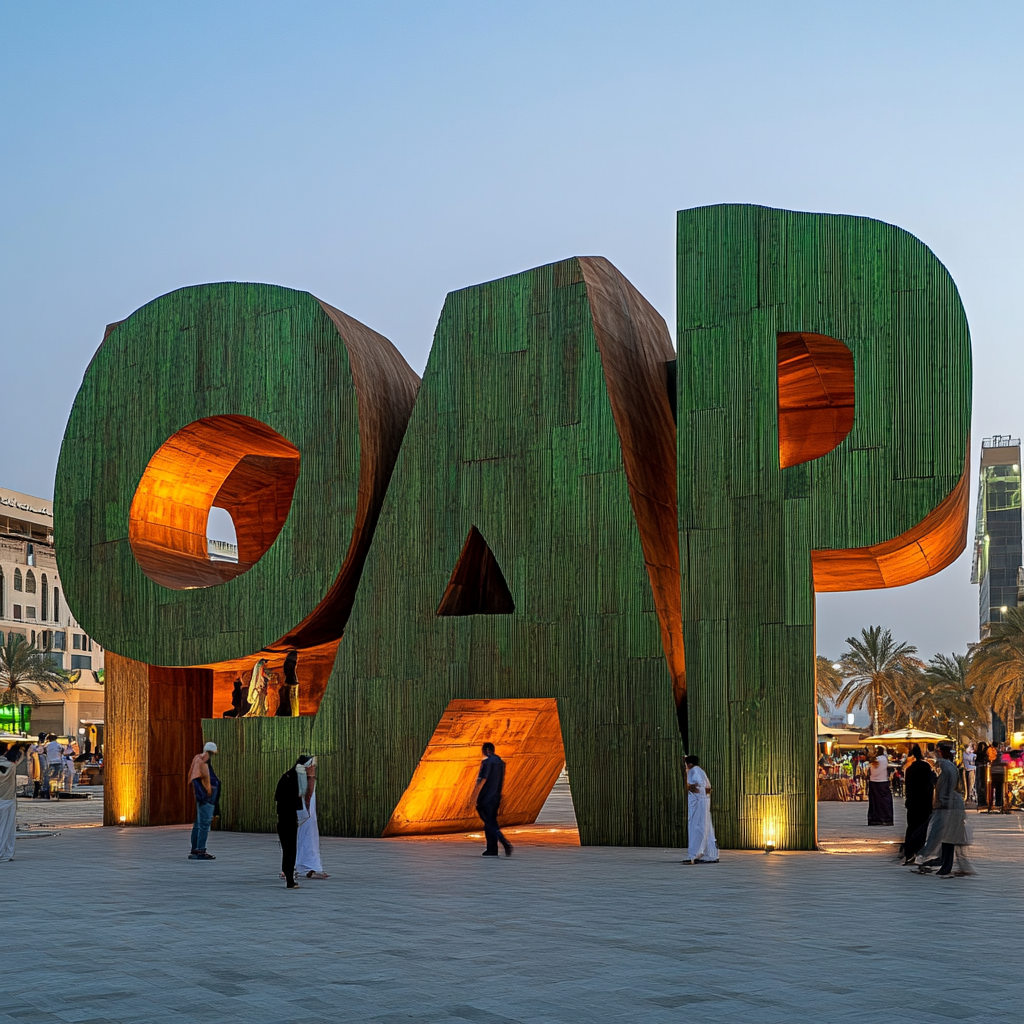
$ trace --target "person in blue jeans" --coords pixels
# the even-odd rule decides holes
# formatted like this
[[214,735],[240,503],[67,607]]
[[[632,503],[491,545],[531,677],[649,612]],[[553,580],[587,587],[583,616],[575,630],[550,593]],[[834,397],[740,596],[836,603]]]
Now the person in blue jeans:
[[220,784],[212,766],[212,755],[217,753],[217,744],[208,741],[204,746],[203,751],[193,759],[189,775],[189,783],[192,787],[196,802],[196,816],[191,835],[191,851],[188,859],[197,860],[211,860],[216,858],[206,850],[208,835],[219,797]]

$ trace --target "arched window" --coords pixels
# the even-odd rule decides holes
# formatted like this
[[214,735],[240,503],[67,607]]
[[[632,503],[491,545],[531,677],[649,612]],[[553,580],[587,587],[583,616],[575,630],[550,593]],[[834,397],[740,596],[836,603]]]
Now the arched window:
[[53,621],[59,623],[60,609],[60,590],[55,586],[53,590]]
[[48,617],[48,582],[46,574],[41,574],[41,618],[44,622]]
[[27,570],[25,577],[25,593],[36,593],[36,579],[32,570]]
[[14,590],[20,592],[23,590],[22,579],[22,574],[20,568],[15,568],[14,573]]

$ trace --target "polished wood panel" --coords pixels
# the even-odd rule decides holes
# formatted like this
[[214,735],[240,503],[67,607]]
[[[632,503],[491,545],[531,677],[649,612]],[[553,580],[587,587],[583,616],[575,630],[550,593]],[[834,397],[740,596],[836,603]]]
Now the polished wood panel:
[[105,654],[104,692],[104,825],[148,825],[150,817],[150,792],[148,782],[150,766],[150,747],[149,685],[148,666],[107,650]]
[[[222,718],[224,712],[230,710],[235,680],[240,678],[247,688],[254,664],[261,658],[267,660],[266,671],[275,675],[278,682],[271,689],[269,695],[270,715],[274,716],[279,704],[277,688],[284,680],[283,665],[288,652],[282,649],[267,649],[242,658],[201,666],[212,672],[212,711],[208,711],[203,717]],[[297,649],[296,673],[299,686],[299,715],[315,715],[320,706],[337,653],[340,640],[321,645]]]
[[780,467],[784,468],[819,458],[831,451],[848,436],[854,422],[855,392],[853,355],[843,342],[819,334],[801,333],[780,333],[777,337],[778,423]]
[[[249,417],[218,416],[198,420],[179,431],[161,445],[148,464],[132,500],[129,516],[129,540],[134,556],[148,577],[161,585],[176,590],[213,586],[237,577],[252,568],[275,541],[287,518],[299,472],[300,451],[269,427]],[[206,526],[213,506],[230,511],[237,532],[238,563],[209,559]]]
[[471,799],[482,757],[481,744],[490,740],[507,766],[499,818],[502,825],[520,825],[534,822],[565,764],[565,759],[556,699],[518,699],[514,700],[451,700],[416,768],[411,781],[383,832],[384,836],[450,833],[478,829],[481,823]]
[[963,551],[968,524],[970,491],[967,466],[950,494],[918,524],[892,540],[859,548],[812,551],[814,589],[818,592],[840,592],[902,586],[935,574],[953,563]]

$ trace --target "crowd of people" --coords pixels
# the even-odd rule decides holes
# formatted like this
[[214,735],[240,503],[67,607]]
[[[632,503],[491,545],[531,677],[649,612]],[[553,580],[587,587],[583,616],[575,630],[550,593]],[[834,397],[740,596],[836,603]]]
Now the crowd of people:
[[[834,756],[823,752],[818,763],[819,781],[848,785],[850,799],[867,799],[869,826],[894,826],[893,795],[905,798],[906,830],[900,849],[904,865],[913,866],[918,873],[947,878],[974,874],[966,849],[970,844],[966,815],[968,803],[991,812],[1008,813],[1017,797],[1008,782],[1010,770],[1021,765],[1020,753],[983,742],[966,748],[958,764],[953,743],[913,744],[907,754],[890,757],[885,747]],[[282,859],[280,875],[289,889],[299,888],[299,879],[326,879],[321,858],[316,805],[316,757],[303,753],[278,781],[274,795]],[[719,855],[711,813],[711,784],[696,755],[685,757],[688,810],[688,845],[685,865],[718,863]],[[484,827],[486,846],[483,856],[512,855],[513,847],[498,824],[506,766],[489,741],[482,746],[483,759],[470,799]],[[191,763],[188,778],[196,806],[189,860],[216,860],[207,849],[209,831],[218,812],[222,786],[212,763],[218,745],[209,741]],[[27,746],[28,770],[34,797],[48,798],[56,781],[70,791],[74,780],[77,749],[73,743],[61,743],[54,734],[40,734],[37,742]],[[18,744],[0,753],[0,862],[14,858],[16,771],[25,747]]]
[[[982,742],[969,744],[954,762],[961,777],[961,788],[967,803],[994,813],[1010,813],[1014,807],[1024,807],[1024,774],[1015,770],[1024,767],[1024,751],[1011,749],[1006,743],[999,744]],[[879,768],[874,753],[864,750],[820,754],[818,765],[819,790],[826,785],[833,796],[838,794],[841,799],[870,801],[872,783],[889,785],[894,796],[903,796],[906,770],[913,761],[913,753],[895,751],[890,754],[883,747],[874,749],[882,749],[886,760],[884,770]],[[937,754],[935,742],[922,745],[926,759],[934,763]]]
[[[282,853],[280,876],[288,889],[300,888],[299,878],[323,880],[331,877],[323,870],[316,806],[316,756],[300,754],[293,766],[278,779],[274,794],[277,816],[277,831]],[[221,784],[213,765],[213,757],[219,752],[216,743],[206,742],[202,752],[192,759],[188,779],[196,803],[196,815],[190,838],[191,845],[189,860],[208,861],[217,858],[206,849],[212,822],[219,812]],[[502,795],[506,763],[496,754],[494,745],[488,741],[482,745],[483,758],[471,799],[484,826],[486,841],[484,856],[498,856],[499,843],[507,857],[513,854],[513,846],[503,834],[497,821]]]
[[[288,889],[300,888],[300,879],[328,879],[322,865],[316,805],[316,757],[303,753],[277,782],[274,797],[277,813],[277,831],[282,853],[280,876]],[[481,856],[497,858],[501,846],[506,857],[513,856],[513,845],[502,832],[498,820],[505,775],[505,762],[497,754],[493,743],[485,742],[480,749],[483,757],[469,801],[483,824],[486,846]],[[196,815],[190,838],[189,860],[208,861],[217,858],[206,849],[212,822],[219,812],[221,785],[212,762],[218,750],[216,743],[206,742],[202,752],[192,759],[188,779],[196,803]],[[718,863],[719,855],[710,810],[711,785],[696,756],[687,756],[685,760],[688,803],[689,844],[685,864]]]
[[974,805],[979,813],[1010,813],[1013,807],[1021,805],[1019,788],[1009,778],[1021,764],[1020,752],[1011,750],[1004,744],[970,743],[958,761],[952,742],[913,744],[907,753],[890,757],[884,746],[876,746],[872,752],[853,752],[835,757],[824,753],[819,760],[819,784],[847,786],[849,798],[868,800],[867,824],[873,826],[893,826],[893,795],[904,798],[907,822],[905,836],[900,848],[903,864],[922,874],[936,873],[941,878],[961,877],[975,873],[966,852],[970,842],[967,815],[968,806]]

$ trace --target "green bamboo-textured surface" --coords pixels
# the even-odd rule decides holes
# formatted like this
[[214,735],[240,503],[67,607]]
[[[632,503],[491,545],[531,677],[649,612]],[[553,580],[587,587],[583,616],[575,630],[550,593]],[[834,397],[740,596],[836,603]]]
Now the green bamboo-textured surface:
[[[112,330],[90,364],[72,410],[58,464],[55,495],[55,537],[60,573],[68,600],[83,628],[107,649],[148,664],[195,665],[248,655],[280,639],[313,611],[336,580],[348,551],[356,519],[360,455],[358,411],[348,353],[334,323],[317,299],[307,293],[270,285],[226,283],[185,288],[155,299]],[[183,590],[163,588],[144,574],[128,546],[128,515],[135,490],[152,455],[172,434],[198,419],[219,415],[246,415],[267,424],[300,449],[301,467],[288,519],[272,547],[249,572],[221,586]]]
[[[619,430],[656,421],[670,453],[653,471],[671,476],[672,429],[664,362],[673,355],[664,323],[605,261],[571,260],[449,294],[331,679],[308,740],[319,757],[319,820],[323,833],[374,837],[382,833],[450,699],[556,697],[574,800],[583,843],[679,845],[685,840],[685,806],[681,770],[682,746],[651,577],[631,500]],[[228,822],[242,829],[270,828],[274,814],[266,784],[262,802],[243,792],[253,779],[241,756],[258,734],[260,750],[301,745],[296,722],[205,722],[207,734],[220,743],[225,783]],[[512,614],[437,616],[436,612],[468,535],[475,525],[494,554],[516,605]],[[639,337],[606,339],[603,359],[595,337],[594,304],[584,277],[585,266],[635,326],[644,321]],[[606,380],[610,360],[627,368],[638,408],[621,410],[618,431]]]
[[[865,218],[797,213],[750,206],[720,206],[681,211],[678,220],[678,497],[690,748],[701,757],[714,786],[713,815],[721,846],[759,848],[771,837],[780,848],[807,849],[815,845],[815,745],[813,549],[844,549],[876,544],[905,534],[950,494],[964,472],[968,451],[971,377],[969,331],[956,288],[942,265],[920,241],[897,227]],[[848,437],[830,453],[809,463],[779,469],[776,345],[781,332],[811,332],[839,339],[853,352],[856,389],[854,425]]]

